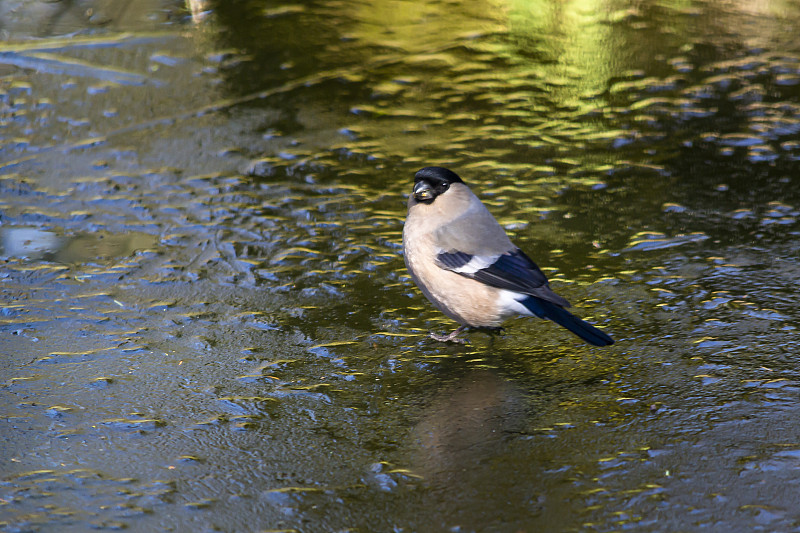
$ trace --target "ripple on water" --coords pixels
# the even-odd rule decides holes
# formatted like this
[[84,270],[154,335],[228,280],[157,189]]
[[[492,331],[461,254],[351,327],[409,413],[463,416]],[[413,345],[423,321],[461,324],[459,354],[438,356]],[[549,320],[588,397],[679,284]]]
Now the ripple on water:
[[88,469],[70,469],[66,470],[44,470],[20,473],[4,480],[0,487],[0,494],[5,501],[14,505],[5,508],[7,519],[11,519],[16,527],[27,529],[50,528],[68,528],[80,523],[92,528],[99,527],[114,529],[124,529],[130,525],[130,520],[154,512],[159,506],[170,503],[176,491],[174,482],[166,480],[146,481],[123,477],[117,478],[109,477],[107,473]]
[[626,252],[637,251],[649,251],[660,250],[693,243],[701,242],[709,238],[707,235],[697,232],[686,235],[679,235],[671,237],[661,234],[649,232],[644,232],[634,236],[629,243],[628,247],[622,250]]

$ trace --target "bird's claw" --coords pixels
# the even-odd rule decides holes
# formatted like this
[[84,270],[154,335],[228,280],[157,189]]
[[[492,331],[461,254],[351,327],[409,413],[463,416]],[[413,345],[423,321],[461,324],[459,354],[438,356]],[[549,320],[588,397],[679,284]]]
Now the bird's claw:
[[460,344],[466,344],[469,342],[465,338],[457,337],[452,335],[452,333],[447,335],[443,335],[437,334],[433,332],[429,332],[429,336],[433,339],[440,342],[452,342]]

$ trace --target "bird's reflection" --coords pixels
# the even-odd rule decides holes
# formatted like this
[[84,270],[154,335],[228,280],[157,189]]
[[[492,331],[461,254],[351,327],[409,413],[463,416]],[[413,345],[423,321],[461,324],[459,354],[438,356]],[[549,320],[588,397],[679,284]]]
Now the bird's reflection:
[[437,484],[450,482],[464,475],[465,469],[469,469],[502,452],[507,435],[519,427],[525,412],[523,391],[491,370],[478,370],[469,374],[455,384],[442,391],[430,407],[427,415],[413,428],[412,437],[416,450],[414,470],[420,472],[430,483]]
[[534,519],[538,522],[545,496],[539,473],[544,469],[536,455],[535,444],[525,438],[525,430],[534,414],[530,406],[529,394],[519,383],[508,379],[490,368],[470,372],[438,394],[411,433],[409,469],[420,475],[427,488],[420,513],[438,517],[440,530],[488,531],[502,523],[516,530],[519,525],[529,526]]
[[[437,517],[432,530],[473,531],[561,531],[575,528],[575,502],[564,498],[565,488],[572,486],[562,474],[553,474],[564,467],[563,446],[571,446],[565,441],[559,444],[546,432],[538,431],[551,420],[553,412],[547,406],[564,398],[559,389],[548,395],[548,379],[531,372],[533,353],[521,358],[519,353],[492,349],[479,355],[481,368],[462,374],[438,391],[409,435],[407,469],[421,477],[421,484],[425,487],[418,511],[420,515]],[[464,358],[455,364],[463,370]],[[496,368],[489,367],[494,363],[503,363]]]

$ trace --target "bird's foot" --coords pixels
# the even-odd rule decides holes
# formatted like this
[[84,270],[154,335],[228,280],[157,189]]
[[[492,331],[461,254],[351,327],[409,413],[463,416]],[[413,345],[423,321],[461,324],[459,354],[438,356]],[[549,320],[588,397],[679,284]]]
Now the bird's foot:
[[467,340],[458,336],[465,330],[467,326],[461,326],[455,330],[447,335],[442,335],[431,332],[429,334],[431,338],[440,342],[453,342],[461,344],[467,344]]

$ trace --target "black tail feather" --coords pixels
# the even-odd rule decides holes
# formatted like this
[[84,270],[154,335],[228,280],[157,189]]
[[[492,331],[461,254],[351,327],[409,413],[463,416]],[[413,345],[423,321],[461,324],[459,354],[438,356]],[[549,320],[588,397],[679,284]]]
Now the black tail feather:
[[605,346],[614,344],[614,340],[608,335],[602,331],[572,314],[561,307],[550,302],[533,297],[529,297],[521,302],[527,308],[536,315],[540,317],[549,319],[570,331],[588,343],[597,346]]

